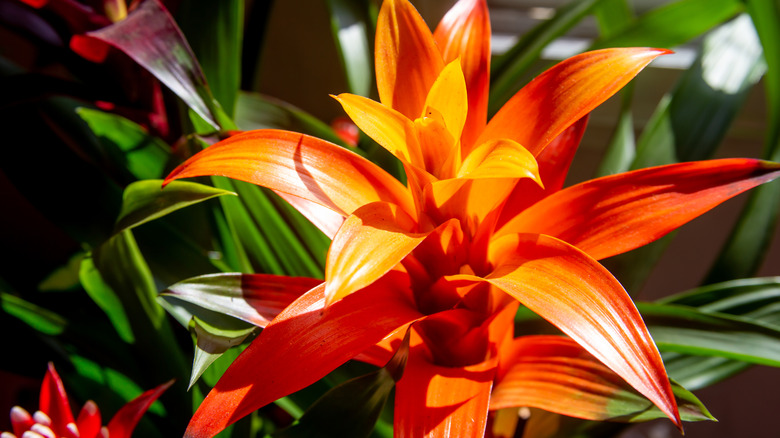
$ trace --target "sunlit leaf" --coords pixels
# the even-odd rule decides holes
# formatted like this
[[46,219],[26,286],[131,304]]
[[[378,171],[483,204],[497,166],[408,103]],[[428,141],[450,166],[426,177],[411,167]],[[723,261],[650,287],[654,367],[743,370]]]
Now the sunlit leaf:
[[108,145],[112,146],[117,156],[116,161],[124,164],[131,173],[138,179],[144,179],[161,178],[170,153],[170,147],[161,140],[151,135],[139,125],[123,117],[102,111],[85,108],[77,108],[77,113],[89,126],[97,137]]
[[741,2],[736,0],[679,0],[662,5],[640,16],[634,21],[625,25],[622,31],[617,32],[606,38],[598,41],[592,48],[644,46],[665,47],[670,48],[680,45],[702,34],[715,26],[724,22],[742,10],[743,6]]

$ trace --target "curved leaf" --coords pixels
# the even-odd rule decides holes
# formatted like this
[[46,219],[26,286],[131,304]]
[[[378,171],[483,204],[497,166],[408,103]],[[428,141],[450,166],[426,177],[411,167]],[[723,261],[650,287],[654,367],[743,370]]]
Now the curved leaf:
[[346,217],[362,205],[377,201],[385,201],[401,206],[406,212],[414,212],[411,197],[405,187],[394,178],[372,163],[344,149],[316,138],[290,132],[273,130],[258,130],[235,135],[200,152],[175,169],[166,179],[165,183],[181,178],[208,175],[220,175],[249,182],[306,199],[324,206]]
[[304,277],[290,277],[261,274],[224,273],[226,274],[211,274],[188,279],[173,285],[161,293],[162,296],[172,296],[213,311],[229,315],[263,328],[283,310],[306,292],[319,285],[323,281]]
[[[508,370],[500,376],[491,396],[491,410],[522,406],[539,408],[565,415],[592,420],[628,421],[633,422],[665,417],[652,403],[633,389],[621,378],[602,364],[571,339],[555,336],[523,336],[514,340],[507,358]],[[697,421],[714,419],[695,396],[680,386],[672,384],[682,421]]]
[[535,313],[546,319],[572,338],[659,407],[679,428],[680,422],[677,409],[660,355],[640,315],[631,299],[615,278],[597,262],[581,251],[559,240],[543,235],[511,235],[493,243],[491,260],[494,270],[485,280],[503,290]]
[[142,416],[157,398],[174,383],[172,379],[171,381],[149,390],[140,395],[124,406],[113,416],[107,426],[110,436],[114,438],[130,438],[134,428]]
[[212,436],[240,418],[273,401],[313,383],[338,366],[380,340],[398,327],[418,319],[421,315],[399,298],[397,279],[387,275],[387,281],[372,286],[325,307],[324,284],[312,289],[285,309],[232,364],[195,413],[185,434],[188,438]]
[[141,180],[133,183],[126,187],[123,196],[122,208],[115,226],[115,234],[117,234],[185,207],[219,196],[236,193],[191,182],[174,181],[162,190],[162,180]]

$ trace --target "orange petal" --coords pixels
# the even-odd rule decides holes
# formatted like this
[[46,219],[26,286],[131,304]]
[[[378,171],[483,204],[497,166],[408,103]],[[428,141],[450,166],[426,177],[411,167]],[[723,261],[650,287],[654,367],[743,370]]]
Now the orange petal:
[[343,216],[317,203],[296,196],[276,191],[277,194],[291,205],[328,237],[332,239],[342,224],[344,220]]
[[375,45],[375,61],[377,85],[381,102],[403,114],[408,118],[413,120],[420,116],[430,88],[438,76],[444,65],[441,55],[435,45],[432,34],[424,21],[408,0],[387,0],[383,4],[378,17]]
[[720,203],[744,191],[780,176],[780,164],[750,159],[723,159],[688,163],[682,163],[640,170],[591,180],[562,190],[540,201],[509,221],[497,234],[520,232],[542,233],[554,236],[576,246],[598,260],[625,252],[651,242],[711,209]]
[[460,58],[468,92],[468,116],[461,140],[466,154],[485,126],[487,117],[488,88],[490,65],[490,39],[491,31],[488,10],[485,0],[460,0],[444,16],[434,32],[434,38],[443,56],[445,62],[450,62]]
[[185,437],[194,438],[211,437],[242,417],[275,400],[312,384],[340,365],[376,343],[399,327],[409,323],[422,316],[404,300],[397,298],[403,292],[396,289],[394,277],[388,276],[386,281],[374,285],[369,289],[351,295],[325,308],[324,284],[311,290],[284,310],[250,345],[231,365],[195,413],[185,433]]
[[483,223],[486,217],[498,207],[505,202],[506,198],[516,184],[517,180],[504,178],[497,179],[479,178],[475,179],[461,178],[455,178],[435,182],[425,188],[426,211],[431,217],[440,222],[449,218],[456,218],[461,221],[461,225],[473,235],[478,226]]
[[491,260],[496,269],[484,279],[503,290],[568,335],[655,404],[680,427],[680,420],[672,390],[660,355],[640,315],[631,299],[619,283],[603,266],[576,248],[552,237],[541,235],[521,234],[506,236],[492,243]]
[[541,186],[542,182],[536,160],[532,154],[520,144],[508,139],[498,139],[489,141],[475,148],[464,160],[458,173],[458,178],[467,178],[471,179],[484,178],[529,178]]
[[577,55],[559,63],[537,77],[512,97],[490,121],[477,144],[496,138],[510,138],[525,146],[535,155],[539,154],[551,141],[572,124],[587,114],[619,90],[650,62],[659,55],[670,52],[666,50],[643,48],[617,48],[592,51]]
[[414,123],[408,117],[389,107],[361,96],[345,93],[335,97],[348,115],[362,131],[399,159],[404,160],[419,167],[424,167],[423,158],[414,128]]
[[[329,304],[374,282],[397,265],[434,230],[418,233],[413,231],[417,224],[405,213],[392,204],[382,203],[373,203],[356,210],[346,221],[334,238],[329,250],[326,265],[326,296]],[[441,227],[450,226],[451,221]]]
[[536,157],[542,182],[544,183],[544,188],[529,179],[520,180],[508,198],[502,209],[497,225],[498,228],[541,199],[561,189],[565,181],[569,168],[581,139],[587,125],[588,116],[585,116],[565,130],[557,137]]
[[[621,378],[588,353],[573,340],[558,336],[524,336],[514,340],[510,348],[512,355],[507,372],[498,377],[491,399],[490,410],[514,407],[535,407],[567,416],[600,421],[617,419],[623,415],[632,414],[650,406],[650,402],[636,392]],[[629,411],[615,409],[617,400],[630,405]]]
[[286,131],[272,130],[258,130],[239,134],[224,140],[200,152],[175,169],[166,179],[165,183],[182,178],[209,175],[220,175],[253,183],[276,191],[290,194],[322,205],[346,217],[362,205],[378,201],[386,201],[400,206],[407,211],[414,212],[412,199],[405,187],[393,177],[371,162],[343,148],[310,136]]
[[422,116],[428,115],[429,107],[440,114],[444,125],[454,139],[459,139],[465,123],[467,114],[469,110],[465,80],[459,62],[455,61],[450,63],[443,69],[431,88],[426,100]]
[[427,357],[424,348],[420,347],[411,349],[403,376],[396,386],[394,432],[396,437],[476,437],[484,435],[487,419],[489,398],[495,372],[495,360],[489,360],[482,363],[465,367],[443,367],[431,363]]

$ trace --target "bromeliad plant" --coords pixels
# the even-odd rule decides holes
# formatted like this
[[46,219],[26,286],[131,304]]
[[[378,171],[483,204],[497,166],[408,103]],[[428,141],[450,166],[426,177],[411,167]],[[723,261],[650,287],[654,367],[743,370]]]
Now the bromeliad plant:
[[[409,331],[408,357],[396,385],[394,423],[396,436],[478,436],[484,433],[511,434],[514,426],[503,426],[496,412],[507,407],[535,407],[580,418],[600,420],[617,418],[613,403],[629,394],[642,394],[682,430],[680,407],[658,351],[637,309],[619,282],[597,261],[647,244],[739,193],[780,176],[779,164],[749,159],[729,159],[675,164],[619,174],[561,188],[590,111],[615,93],[664,50],[642,48],[604,49],[577,55],[549,69],[518,92],[487,122],[487,102],[490,53],[488,12],[484,0],[460,0],[432,33],[407,0],[386,0],[377,21],[375,60],[380,103],[349,93],[335,97],[358,127],[402,162],[407,182],[403,184],[367,159],[318,138],[288,131],[262,130],[237,134],[204,150],[174,170],[165,181],[216,174],[274,189],[332,238],[323,282],[293,277],[261,275],[239,277],[238,297],[215,291],[213,307],[263,326],[264,330],[234,362],[195,413],[185,436],[209,437],[257,409],[309,385],[352,358],[384,366]],[[514,316],[521,304],[556,326],[566,337],[514,333]],[[180,297],[201,294],[213,277],[172,285],[170,293]],[[251,299],[241,300],[244,291],[252,291]]]

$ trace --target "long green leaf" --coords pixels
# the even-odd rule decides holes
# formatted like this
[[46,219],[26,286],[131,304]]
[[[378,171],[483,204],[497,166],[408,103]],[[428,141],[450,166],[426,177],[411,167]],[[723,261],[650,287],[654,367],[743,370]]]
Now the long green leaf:
[[242,42],[244,18],[244,0],[194,0],[181,3],[177,11],[177,18],[188,40],[209,84],[211,92],[224,109],[228,116],[233,116],[240,83]]
[[4,292],[0,292],[0,306],[4,312],[21,320],[39,332],[48,335],[59,335],[64,332],[68,324],[67,320],[61,316],[51,311],[24,300],[17,296]]
[[780,332],[777,328],[744,318],[720,313],[702,312],[686,306],[644,303],[638,303],[638,307],[657,345],[659,350],[697,355],[714,356],[740,360],[747,362],[772,366],[780,366]]
[[131,184],[124,190],[122,209],[116,224],[116,233],[129,229],[166,215],[172,212],[196,203],[227,194],[235,195],[235,193],[191,182],[179,182],[175,181],[162,189],[162,180],[143,180]]
[[116,161],[123,163],[132,175],[138,179],[146,179],[159,178],[163,176],[164,167],[170,155],[170,147],[161,140],[151,135],[142,127],[126,118],[114,114],[82,107],[76,109],[77,114],[87,123],[97,137],[115,152]]

